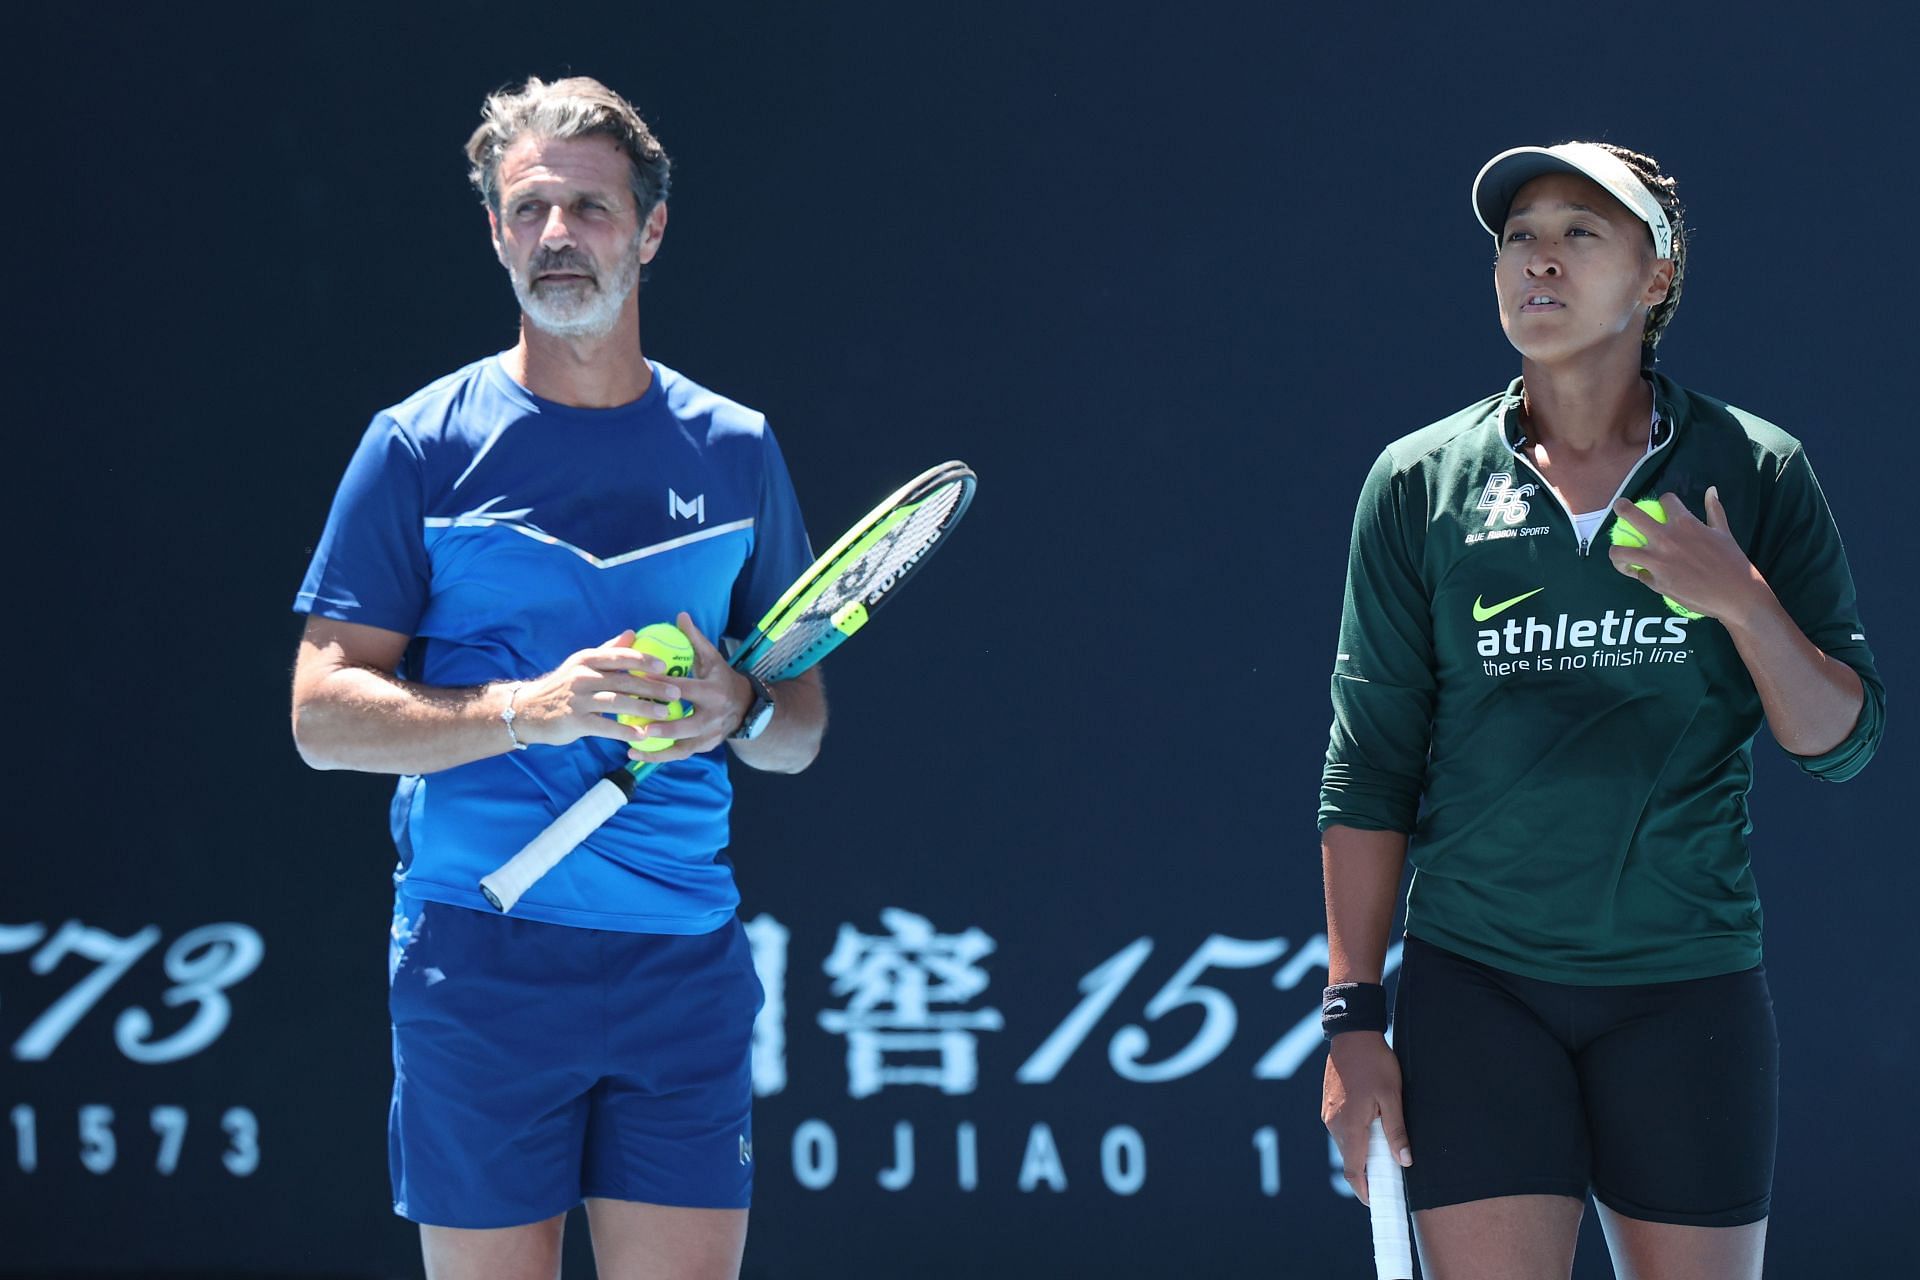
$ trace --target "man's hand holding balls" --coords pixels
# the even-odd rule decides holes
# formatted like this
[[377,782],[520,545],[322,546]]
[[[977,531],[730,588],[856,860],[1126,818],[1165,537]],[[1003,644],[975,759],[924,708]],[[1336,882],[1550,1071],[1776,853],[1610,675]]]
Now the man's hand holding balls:
[[[635,650],[661,660],[665,667],[657,678],[677,680],[693,675],[696,654],[691,643],[683,632],[671,623],[656,623],[643,628],[636,633],[631,645]],[[657,722],[682,720],[690,713],[685,701],[676,698],[670,701],[653,703],[660,710],[650,714],[621,714],[616,718],[623,724],[649,726]],[[657,753],[674,745],[674,739],[663,736],[654,736],[650,733],[635,744],[635,749],[648,753]],[[651,673],[634,668],[629,674],[645,677]]]
[[664,663],[664,671],[648,676],[649,682],[665,686],[672,697],[638,713],[624,713],[618,718],[639,728],[645,735],[628,744],[630,759],[664,763],[689,757],[718,747],[740,724],[754,697],[752,684],[732,666],[683,611],[674,624],[658,623],[636,632],[632,648]]

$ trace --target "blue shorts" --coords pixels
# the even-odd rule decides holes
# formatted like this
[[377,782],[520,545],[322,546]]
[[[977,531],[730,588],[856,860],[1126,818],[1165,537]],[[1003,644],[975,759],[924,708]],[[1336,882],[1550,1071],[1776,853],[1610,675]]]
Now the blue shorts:
[[545,924],[404,898],[396,905],[390,966],[395,1080],[389,1119],[389,1148],[395,1212],[415,1222],[459,1228],[497,1228],[543,1221],[593,1197],[684,1207],[747,1208],[752,1193],[751,1031],[762,997],[744,930],[736,919],[704,936],[640,934]]

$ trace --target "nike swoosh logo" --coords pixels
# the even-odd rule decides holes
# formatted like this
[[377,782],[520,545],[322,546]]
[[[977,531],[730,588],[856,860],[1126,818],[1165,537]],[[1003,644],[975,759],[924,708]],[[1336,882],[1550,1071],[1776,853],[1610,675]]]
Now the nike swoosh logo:
[[1323,1015],[1332,1015],[1347,1012],[1347,1001],[1343,998],[1336,998],[1328,1002],[1323,1008]]
[[1538,588],[1490,606],[1483,605],[1482,597],[1477,596],[1472,609],[1473,619],[1477,622],[1487,621],[1507,609],[1540,593],[1545,588]]

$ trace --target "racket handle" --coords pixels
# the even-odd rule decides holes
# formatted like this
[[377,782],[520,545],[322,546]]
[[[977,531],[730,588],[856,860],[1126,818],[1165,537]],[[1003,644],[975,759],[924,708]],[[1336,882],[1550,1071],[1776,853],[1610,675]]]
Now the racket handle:
[[490,903],[502,913],[510,912],[523,894],[628,802],[631,790],[631,775],[624,769],[615,772],[628,785],[624,786],[611,775],[600,781],[514,856],[480,881],[480,889]]
[[1380,1118],[1376,1116],[1370,1124],[1366,1168],[1377,1280],[1412,1280],[1413,1272],[1410,1225],[1406,1207],[1403,1171],[1390,1147]]

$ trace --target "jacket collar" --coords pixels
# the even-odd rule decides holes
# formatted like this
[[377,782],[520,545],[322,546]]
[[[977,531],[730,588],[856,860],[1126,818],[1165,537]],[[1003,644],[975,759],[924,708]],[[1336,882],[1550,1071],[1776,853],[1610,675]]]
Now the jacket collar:
[[[1651,450],[1657,452],[1677,438],[1687,427],[1687,397],[1682,389],[1663,374],[1651,372],[1645,375],[1652,386],[1656,419],[1652,433]],[[1528,443],[1522,416],[1523,394],[1523,378],[1515,378],[1496,403],[1495,412],[1507,450],[1516,453]]]

